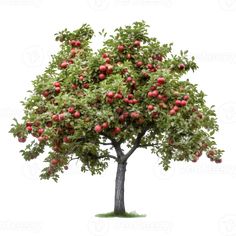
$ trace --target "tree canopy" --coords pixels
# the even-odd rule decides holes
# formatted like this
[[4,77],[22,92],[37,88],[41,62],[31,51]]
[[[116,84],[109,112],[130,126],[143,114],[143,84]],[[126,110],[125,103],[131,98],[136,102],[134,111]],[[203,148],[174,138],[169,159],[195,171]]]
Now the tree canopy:
[[[103,29],[100,33],[105,38],[102,48],[94,52],[90,45],[94,32],[90,26],[85,24],[77,30],[71,32],[66,29],[56,34],[56,39],[60,44],[60,50],[52,59],[42,75],[38,75],[33,82],[33,88],[28,97],[22,102],[24,109],[24,115],[20,121],[15,120],[10,131],[21,142],[28,141],[25,147],[21,152],[26,161],[37,158],[40,154],[47,152],[48,154],[44,161],[48,164],[42,171],[41,178],[46,179],[53,178],[56,182],[59,177],[59,173],[67,169],[70,161],[78,159],[82,162],[81,171],[89,171],[93,174],[100,174],[108,165],[109,160],[126,161],[137,148],[150,148],[152,153],[160,157],[160,163],[165,170],[169,169],[171,161],[191,161],[196,162],[204,151],[211,161],[220,163],[223,150],[218,149],[213,135],[218,129],[214,106],[208,107],[205,100],[205,95],[203,91],[199,91],[197,85],[182,77],[190,70],[194,71],[198,68],[193,57],[188,57],[188,51],[181,51],[178,56],[171,53],[172,44],[162,44],[155,38],[148,35],[148,25],[144,22],[136,22],[131,25],[118,28],[109,37]],[[119,153],[123,153],[122,145],[128,146],[129,150],[122,159]],[[115,150],[117,155],[111,155],[111,149]]]

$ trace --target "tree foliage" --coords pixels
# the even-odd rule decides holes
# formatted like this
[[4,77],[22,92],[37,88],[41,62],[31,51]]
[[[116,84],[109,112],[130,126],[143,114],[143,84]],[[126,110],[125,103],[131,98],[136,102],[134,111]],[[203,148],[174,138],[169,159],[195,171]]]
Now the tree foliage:
[[[46,150],[48,154],[44,161],[48,164],[42,171],[41,178],[58,180],[58,173],[66,170],[71,160],[79,159],[82,164],[81,171],[89,171],[93,174],[100,174],[108,165],[109,159],[114,159],[119,162],[125,162],[137,148],[146,148],[151,147],[151,151],[160,157],[161,163],[166,171],[169,167],[171,160],[178,161],[197,161],[204,151],[212,162],[221,163],[222,150],[217,149],[213,135],[218,129],[214,106],[208,107],[205,100],[206,95],[187,79],[182,78],[189,70],[193,71],[198,68],[193,57],[189,59],[187,51],[181,51],[179,55],[171,54],[172,44],[161,44],[155,37],[149,37],[147,30],[149,26],[144,22],[136,22],[131,25],[116,29],[113,35],[107,37],[104,30],[99,33],[105,37],[104,46],[95,53],[90,46],[94,32],[89,25],[85,24],[77,30],[71,32],[66,29],[56,34],[56,39],[60,44],[60,51],[52,57],[51,61],[43,74],[38,76],[33,82],[33,88],[28,98],[23,101],[24,115],[20,124],[16,119],[10,131],[21,142],[29,141],[21,152],[24,158],[28,161],[36,158]],[[128,153],[123,152],[122,145],[126,145],[130,149]],[[115,150],[117,155],[110,155],[111,147]]]

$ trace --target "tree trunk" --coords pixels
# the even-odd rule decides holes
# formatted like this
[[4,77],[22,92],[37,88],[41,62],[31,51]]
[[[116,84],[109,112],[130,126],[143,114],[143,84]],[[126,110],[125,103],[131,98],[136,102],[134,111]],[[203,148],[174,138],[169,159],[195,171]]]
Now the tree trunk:
[[125,212],[124,195],[124,184],[125,180],[126,164],[128,163],[124,162],[126,163],[118,163],[116,176],[115,193],[115,198],[114,213],[118,215],[126,213]]

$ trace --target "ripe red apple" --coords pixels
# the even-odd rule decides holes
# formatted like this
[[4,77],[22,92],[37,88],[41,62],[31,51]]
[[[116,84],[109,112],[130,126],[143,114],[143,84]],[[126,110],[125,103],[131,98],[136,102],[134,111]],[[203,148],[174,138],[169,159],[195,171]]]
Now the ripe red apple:
[[158,90],[153,90],[152,92],[152,96],[155,97],[157,97],[159,93]]
[[56,87],[60,87],[61,86],[60,82],[56,81],[52,84]]
[[47,121],[46,124],[47,127],[52,127],[53,123],[51,121]]
[[64,166],[64,169],[67,170],[68,170],[68,166]]
[[153,67],[153,65],[149,63],[148,65],[147,63],[147,68],[150,69],[154,68]]
[[131,54],[127,54],[126,57],[128,60],[131,59],[132,55],[131,57]]
[[113,98],[107,97],[106,100],[107,103],[112,104],[113,102]]
[[81,115],[82,114],[78,111],[77,111],[72,115],[76,118],[79,118]]
[[24,143],[26,140],[27,139],[23,137],[19,137],[18,140],[19,142]]
[[53,115],[52,118],[53,121],[57,122],[61,119],[59,119],[59,115]]
[[133,101],[133,104],[137,104],[139,101],[136,99],[131,100]]
[[179,111],[179,107],[178,106],[174,106],[173,109],[174,110],[177,112]]
[[84,83],[83,86],[83,88],[88,89],[89,87],[89,83]]
[[70,52],[71,57],[74,57],[76,54],[76,49],[74,48],[72,48]]
[[147,104],[147,109],[150,111],[154,110],[154,106],[150,104],[148,106]]
[[130,113],[130,117],[134,119],[138,119],[140,116],[141,115],[137,112],[135,111]]
[[44,132],[44,129],[43,128],[39,128],[37,132],[38,132],[39,136],[40,135]]
[[216,158],[215,163],[222,163],[222,159],[217,159]]
[[58,94],[61,90],[60,87],[55,87],[55,90]]
[[110,63],[111,62],[110,58],[107,58],[105,59],[106,63]]
[[73,107],[69,107],[68,110],[68,112],[72,114],[73,113],[75,112],[75,108]]
[[75,46],[76,44],[76,40],[70,40],[69,43],[71,46]]
[[188,103],[184,100],[181,101],[181,106],[186,106],[187,104]]
[[40,142],[44,141],[44,137],[40,136],[39,138],[38,136],[38,141]]
[[104,122],[102,125],[103,130],[104,129],[108,128],[109,125],[108,122]]
[[124,45],[118,45],[118,47],[117,48],[119,52],[123,52],[125,48]]
[[173,109],[169,111],[170,116],[171,115],[175,115],[176,113],[177,112]]
[[104,80],[106,76],[104,75],[106,74],[100,73],[98,77],[99,77],[100,80]]
[[60,65],[61,70],[62,69],[66,69],[68,66],[68,62],[67,61],[63,61]]
[[56,165],[60,162],[59,161],[58,159],[52,159],[50,163],[52,164],[50,165]]
[[186,95],[182,98],[187,101],[189,100],[189,95]]
[[42,94],[45,98],[48,97],[49,93],[49,90],[46,90],[42,92]]
[[137,40],[134,41],[134,46],[136,47],[140,47],[141,43],[141,41]]
[[27,126],[26,129],[29,133],[30,132],[33,130],[32,126]]
[[153,96],[153,92],[149,91],[148,94],[148,98],[152,98]]
[[141,61],[137,61],[136,64],[137,67],[141,67],[143,64],[143,62]]
[[165,78],[164,77],[160,77],[157,79],[157,83],[161,85],[165,83]]
[[81,47],[81,42],[78,40],[75,41],[75,46],[79,47],[80,45]]
[[101,72],[105,72],[107,68],[106,67],[105,65],[101,65],[99,68],[99,69]]
[[100,125],[96,125],[94,129],[96,133],[100,133],[102,130],[102,126]]
[[67,143],[71,143],[69,142],[71,141],[69,137],[65,136],[64,138],[63,136],[63,142]]
[[133,99],[134,97],[134,95],[132,94],[128,94],[128,99]]
[[180,100],[176,100],[175,103],[176,106],[182,106],[182,101]]
[[102,55],[102,59],[103,57],[104,59],[108,57],[108,54],[107,53],[103,53]]
[[110,92],[107,92],[106,96],[110,98],[113,98],[115,94],[114,93],[113,91],[108,91]]
[[71,88],[75,90],[78,88],[78,85],[74,84],[73,85],[72,83]]
[[126,119],[124,115],[123,114],[119,116],[119,121],[120,123],[124,123]]
[[114,97],[116,99],[122,99],[123,97],[123,95],[118,93],[116,93]]
[[62,113],[60,114],[59,115],[59,120],[62,121],[65,119],[65,115],[66,114]]
[[84,80],[84,77],[83,76],[79,76],[79,80],[82,81]]
[[178,65],[178,68],[181,70],[185,69],[185,65],[182,63]]
[[127,77],[126,81],[128,82],[132,82],[133,78],[132,80],[132,77]]
[[119,127],[115,127],[114,129],[114,133],[116,133],[116,134],[121,132],[121,128]]

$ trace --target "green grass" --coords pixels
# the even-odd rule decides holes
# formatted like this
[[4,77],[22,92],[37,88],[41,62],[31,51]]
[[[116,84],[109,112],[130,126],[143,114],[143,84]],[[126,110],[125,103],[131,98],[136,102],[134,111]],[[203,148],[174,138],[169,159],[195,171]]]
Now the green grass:
[[117,217],[124,218],[133,218],[142,217],[146,217],[146,215],[144,214],[138,214],[135,212],[131,212],[129,213],[127,212],[123,214],[115,214],[114,212],[111,212],[107,213],[103,213],[95,215],[96,217],[107,218]]

